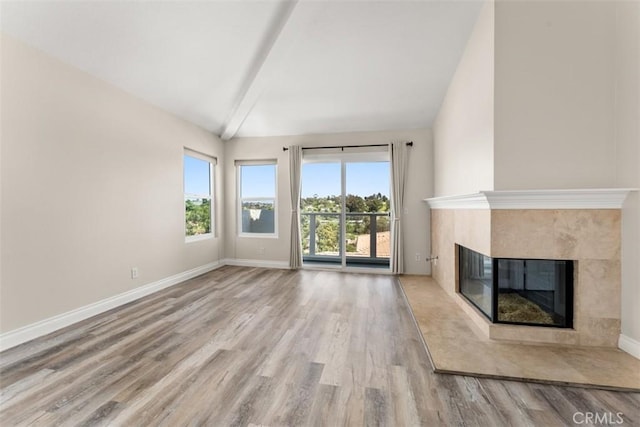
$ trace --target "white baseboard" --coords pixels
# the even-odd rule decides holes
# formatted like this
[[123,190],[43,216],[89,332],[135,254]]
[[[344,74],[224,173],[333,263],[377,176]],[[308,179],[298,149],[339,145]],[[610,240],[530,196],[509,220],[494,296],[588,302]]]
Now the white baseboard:
[[5,333],[0,334],[0,352],[39,337],[43,336],[60,329],[143,297],[221,267],[224,263],[217,261],[183,272],[136,288],[131,290],[67,312],[43,320]]
[[224,265],[242,266],[251,267],[267,268],[284,269],[289,269],[289,263],[286,261],[257,260],[249,259],[242,259],[228,258],[221,261]]
[[618,347],[622,350],[630,354],[636,358],[640,359],[640,342],[620,333],[618,344]]

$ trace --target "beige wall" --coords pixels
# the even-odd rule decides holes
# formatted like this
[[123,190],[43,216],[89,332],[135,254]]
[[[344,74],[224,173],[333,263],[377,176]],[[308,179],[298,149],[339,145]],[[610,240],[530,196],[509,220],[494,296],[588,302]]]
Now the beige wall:
[[493,109],[494,69],[494,3],[490,1],[484,5],[447,92],[446,96],[434,124],[434,150],[435,196],[473,193],[494,188],[493,151],[493,141],[494,113]]
[[[290,200],[288,154],[282,150],[283,145],[281,140],[268,138],[248,138],[246,139],[234,139],[225,143],[225,198],[224,205],[226,222],[225,247],[225,256],[230,259],[256,260],[280,263],[288,267],[289,249],[290,225],[289,221],[291,208]],[[277,159],[277,201],[276,205],[278,237],[253,238],[249,237],[239,237],[237,202],[237,180],[235,160],[271,160]]]
[[[616,18],[616,75],[615,98],[616,186],[640,188],[640,37],[640,2],[622,2],[617,5]],[[640,195],[636,192],[629,196],[623,208],[622,236],[622,334],[640,342]]]
[[[430,252],[429,243],[429,225],[428,208],[422,200],[431,196],[433,191],[432,176],[432,136],[430,128],[420,130],[409,130],[296,136],[242,138],[234,139],[226,143],[225,152],[226,163],[225,176],[225,215],[228,219],[225,246],[225,253],[228,258],[255,260],[288,264],[290,233],[290,199],[288,154],[282,150],[282,146],[297,145],[307,146],[332,145],[384,144],[394,140],[414,141],[414,146],[409,149],[409,175],[405,197],[408,214],[406,214],[405,241],[406,272],[412,274],[430,274],[429,265],[424,260]],[[237,230],[236,173],[234,164],[235,160],[278,159],[278,238],[255,238],[239,237]],[[415,262],[415,253],[421,253],[421,261]]]
[[524,2],[498,1],[495,6],[495,100],[494,182],[496,190],[610,187],[614,185],[615,168],[614,131],[614,104],[615,2],[528,1]]
[[[1,214],[2,252],[0,330],[4,332],[83,306],[157,280],[219,260],[221,247],[219,238],[188,244],[184,242],[183,181],[182,159],[184,146],[222,159],[224,145],[209,133],[159,110],[101,81],[6,36],[1,36],[1,49]],[[139,279],[131,280],[129,269],[139,267]],[[218,172],[218,196],[223,191]],[[218,224],[224,219],[219,211]]]

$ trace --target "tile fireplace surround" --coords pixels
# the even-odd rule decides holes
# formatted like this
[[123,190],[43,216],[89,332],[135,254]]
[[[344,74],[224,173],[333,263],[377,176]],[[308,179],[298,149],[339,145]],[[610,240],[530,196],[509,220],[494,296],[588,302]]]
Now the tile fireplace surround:
[[[630,189],[592,189],[588,190],[558,190],[492,191],[469,195],[426,199],[431,209],[432,252],[439,259],[432,267],[432,275],[439,285],[452,296],[484,334],[492,339],[570,345],[617,347],[620,332],[621,280],[621,207]],[[485,255],[496,258],[553,259],[574,261],[574,316],[572,329],[565,329],[519,325],[493,324],[459,294],[457,244]]]

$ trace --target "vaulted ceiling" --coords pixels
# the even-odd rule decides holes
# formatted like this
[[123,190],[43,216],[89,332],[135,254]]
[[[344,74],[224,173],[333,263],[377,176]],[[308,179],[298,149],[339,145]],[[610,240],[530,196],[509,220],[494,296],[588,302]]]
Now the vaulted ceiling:
[[167,2],[104,2],[88,1],[0,2],[0,11],[2,31],[178,116],[201,126],[227,139],[237,136],[264,136],[428,127],[435,117],[481,7],[481,1],[237,1]]

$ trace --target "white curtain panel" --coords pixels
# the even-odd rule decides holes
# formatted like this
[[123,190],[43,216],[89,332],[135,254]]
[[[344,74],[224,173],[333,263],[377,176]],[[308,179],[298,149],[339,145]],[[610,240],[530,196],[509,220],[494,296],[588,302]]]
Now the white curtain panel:
[[402,215],[404,211],[404,198],[407,170],[407,146],[405,142],[392,142],[389,146],[391,165],[391,209],[393,218],[392,225],[392,235],[393,237],[391,251],[391,269],[394,274],[402,274],[404,270],[403,236]]
[[299,211],[300,201],[301,179],[302,153],[301,147],[296,145],[288,146],[289,158],[290,182],[291,204],[291,231],[290,254],[289,266],[293,269],[299,269],[302,265],[302,249],[300,227],[300,220]]

